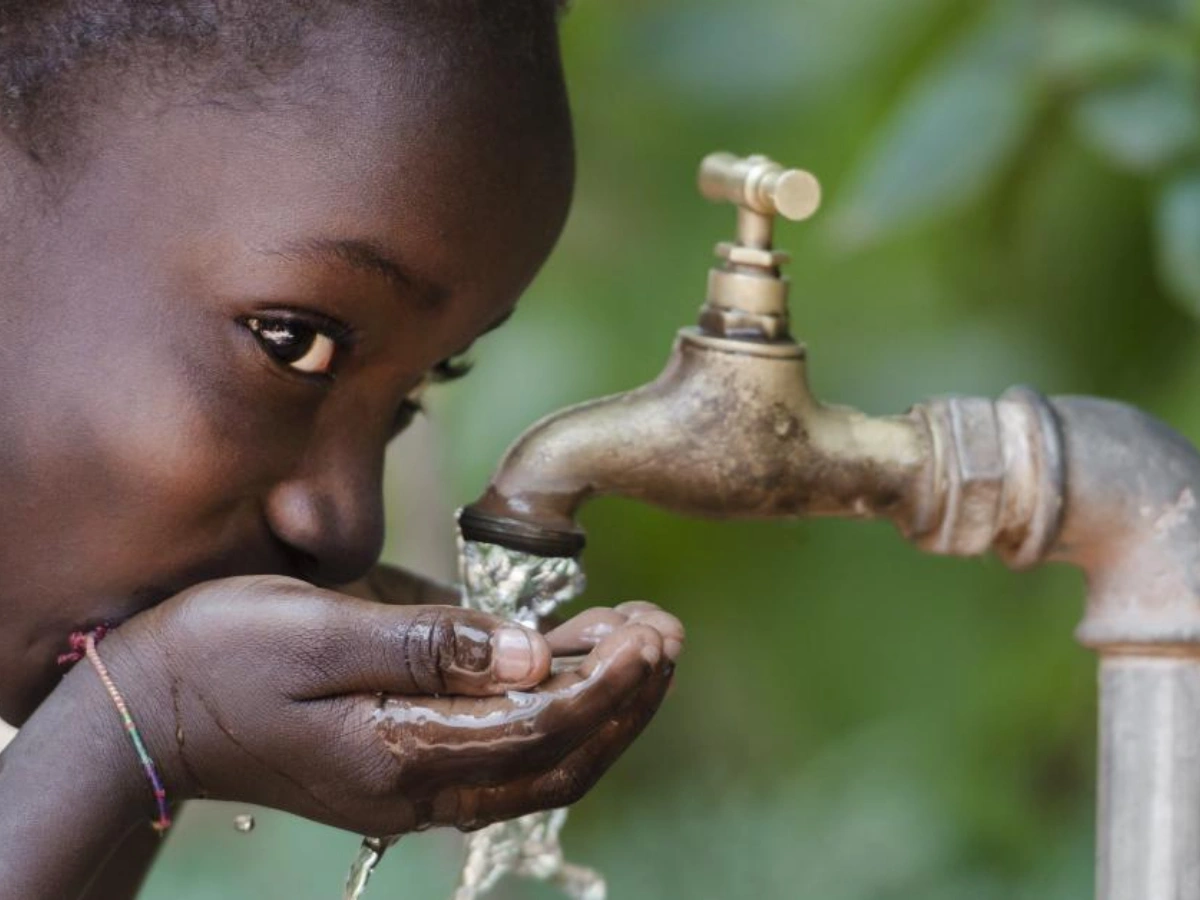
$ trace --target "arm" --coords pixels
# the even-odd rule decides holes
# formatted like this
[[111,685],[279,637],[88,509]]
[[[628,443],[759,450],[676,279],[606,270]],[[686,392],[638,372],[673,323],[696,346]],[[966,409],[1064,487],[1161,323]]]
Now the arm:
[[164,843],[164,839],[147,827],[135,827],[108,859],[82,896],[81,900],[132,900],[136,897]]
[[[289,579],[262,576],[228,579],[197,586],[127,621],[104,640],[103,658],[128,702],[173,803],[205,796],[266,805],[361,834],[401,834],[433,826],[470,827],[572,803],[588,790],[649,721],[665,693],[680,646],[675,619],[658,612],[654,618],[608,610],[612,623],[580,634],[587,656],[579,666],[549,677],[553,655],[578,655],[577,638],[538,634],[476,611],[437,605],[406,607],[367,602]],[[154,802],[132,746],[96,672],[82,664],[69,673],[0,757],[0,891],[25,900],[79,900],[135,829],[148,829]],[[136,872],[126,871],[125,891],[135,888]]]
[[[101,824],[99,833],[107,838],[90,863],[85,863],[73,851],[70,856],[80,863],[75,873],[64,873],[74,886],[88,885],[79,896],[83,900],[131,900],[136,896],[163,844],[163,840],[148,827],[135,826],[123,836],[111,832],[121,830],[115,821],[112,826]],[[453,588],[402,569],[381,565],[345,591],[361,598],[398,605],[437,604],[458,604],[458,595]],[[7,877],[10,863],[6,850],[13,846],[8,837],[16,827],[26,832],[27,826],[4,814],[30,809],[30,801],[19,799],[24,790],[14,783],[19,773],[32,772],[27,761],[10,762],[9,753],[0,757],[0,834],[5,835],[0,848],[0,883],[13,884]],[[109,794],[107,778],[101,778],[88,790],[82,783],[75,786],[95,795],[93,802],[104,802]],[[61,714],[52,716],[58,723],[44,725],[47,731],[59,726],[82,735],[81,725],[61,725]],[[38,754],[44,752],[46,746],[39,740],[35,745],[32,735],[16,753],[29,753],[24,745],[38,746]],[[72,844],[47,834],[47,845],[56,845],[66,851]],[[31,778],[24,787],[37,794],[46,788]],[[64,761],[61,771],[76,771],[81,763]],[[55,853],[54,859],[46,859],[46,866],[60,868],[59,856]],[[42,719],[50,719],[53,711],[42,712]],[[106,849],[116,842],[120,843],[110,854]],[[111,712],[105,705],[100,711],[107,717]],[[45,896],[71,896],[48,891]],[[30,882],[43,883],[39,876]],[[88,753],[89,758],[96,759],[96,753]],[[27,729],[36,727],[32,720]],[[83,754],[70,752],[70,757]]]
[[111,854],[112,849],[140,826],[150,831],[145,819],[153,804],[131,747],[99,681],[83,670],[72,672],[23,727],[15,741],[0,756],[0,882],[6,895],[39,900],[78,898]]

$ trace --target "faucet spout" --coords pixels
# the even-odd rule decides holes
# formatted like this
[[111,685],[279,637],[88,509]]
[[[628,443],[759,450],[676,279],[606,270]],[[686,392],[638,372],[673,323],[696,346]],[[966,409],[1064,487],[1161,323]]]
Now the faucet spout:
[[465,536],[535,552],[574,556],[582,549],[583,535],[574,521],[579,508],[589,498],[617,494],[682,514],[710,518],[776,518],[810,516],[889,517],[906,533],[917,531],[930,512],[922,507],[931,459],[928,429],[919,414],[874,418],[852,409],[818,403],[807,386],[804,347],[791,341],[759,342],[715,337],[694,329],[681,330],[665,370],[656,381],[635,390],[566,409],[535,424],[506,454],[485,494],[459,517]]
[[632,391],[569,408],[534,425],[508,452],[483,497],[459,515],[463,537],[544,555],[575,556],[585,541],[574,517],[589,498],[617,494],[688,515],[715,518],[766,518],[832,515],[892,518],[906,534],[923,531],[933,513],[922,500],[931,496],[933,456],[928,421],[918,413],[879,418],[818,402],[808,389],[804,347],[791,338],[787,305],[788,283],[781,271],[789,256],[773,247],[775,216],[799,221],[816,213],[821,187],[812,175],[759,156],[740,158],[719,152],[702,161],[698,185],[705,198],[737,206],[737,241],[718,244],[698,327],[681,329],[664,372],[654,382]]

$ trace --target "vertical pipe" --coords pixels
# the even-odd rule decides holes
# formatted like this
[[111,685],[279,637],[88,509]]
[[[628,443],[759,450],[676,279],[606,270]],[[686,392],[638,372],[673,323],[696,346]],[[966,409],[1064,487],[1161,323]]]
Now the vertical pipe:
[[1200,900],[1200,656],[1103,654],[1100,667],[1100,758],[1097,872],[1097,900]]

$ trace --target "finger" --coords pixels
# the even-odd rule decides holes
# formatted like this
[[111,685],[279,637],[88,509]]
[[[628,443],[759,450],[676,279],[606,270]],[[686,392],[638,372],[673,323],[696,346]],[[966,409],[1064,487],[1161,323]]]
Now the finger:
[[561,656],[586,654],[599,644],[602,639],[627,622],[626,616],[610,608],[596,607],[585,611],[549,632],[546,637],[554,656]]
[[654,688],[665,690],[666,664],[661,647],[661,635],[646,626],[629,625],[606,637],[578,670],[553,677],[534,691],[501,697],[424,699],[386,698],[375,715],[379,734],[392,753],[405,765],[444,772],[453,783],[460,783],[472,770],[494,779],[507,779],[546,768],[566,755],[600,724],[618,714],[646,688],[647,679],[662,682]]
[[606,636],[618,627],[627,623],[638,623],[648,625],[661,633],[664,640],[664,651],[670,659],[675,660],[681,655],[685,641],[685,629],[677,618],[651,603],[640,601],[634,601],[619,605],[614,609],[600,607],[589,609],[546,635],[555,656],[574,655],[586,653],[594,647]]
[[618,612],[627,616],[629,622],[647,625],[658,631],[663,637],[664,652],[671,661],[676,661],[682,653],[686,636],[684,627],[678,618],[653,604],[639,601],[622,604],[615,608]]
[[634,601],[627,601],[615,606],[616,611],[624,615],[631,617],[641,613],[647,613],[660,611],[662,609],[657,605],[646,601],[636,600]]
[[[605,723],[577,748],[547,771],[521,780],[483,788],[460,788],[452,792],[453,806],[443,801],[439,811],[444,817],[450,812],[455,818],[443,818],[444,823],[456,825],[464,830],[473,830],[492,822],[510,819],[538,811],[568,806],[578,801],[593,787],[644,729],[661,704],[669,676],[648,681],[636,702]],[[664,664],[664,671],[671,668],[669,664]]]
[[604,637],[576,669],[552,676],[539,689],[538,694],[559,698],[560,702],[550,703],[539,718],[539,724],[548,730],[554,731],[587,726],[612,713],[631,698],[664,657],[662,635],[650,626],[628,623]]
[[452,695],[485,696],[534,687],[550,674],[551,650],[545,639],[535,631],[480,612],[451,606],[388,606],[331,594],[336,600],[328,604],[301,651],[313,674],[303,699],[364,692],[409,695]]

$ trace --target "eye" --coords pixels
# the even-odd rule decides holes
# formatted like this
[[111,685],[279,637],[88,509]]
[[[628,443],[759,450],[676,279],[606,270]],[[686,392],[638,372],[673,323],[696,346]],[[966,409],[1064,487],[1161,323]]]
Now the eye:
[[426,376],[402,401],[396,415],[393,425],[393,436],[397,436],[405,431],[417,417],[425,412],[423,397],[431,381],[430,377]]
[[417,416],[425,412],[424,396],[431,386],[460,379],[470,372],[471,363],[460,358],[452,357],[437,363],[405,398],[400,405],[394,424],[394,435],[399,435],[409,427]]
[[266,352],[279,363],[293,370],[310,375],[331,375],[340,342],[333,327],[327,328],[291,318],[261,316],[246,318],[245,325],[256,337]]

